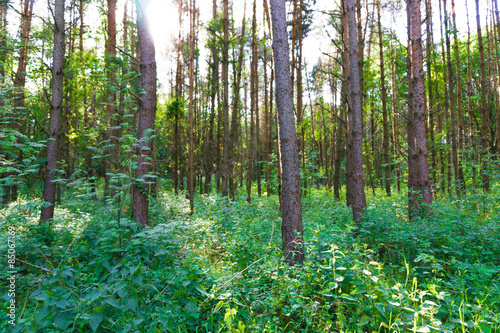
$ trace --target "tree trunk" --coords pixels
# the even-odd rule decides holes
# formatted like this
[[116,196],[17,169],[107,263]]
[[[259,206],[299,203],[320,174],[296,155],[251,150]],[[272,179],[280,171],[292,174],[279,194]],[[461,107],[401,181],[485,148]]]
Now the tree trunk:
[[119,153],[117,131],[116,126],[119,125],[119,121],[116,117],[116,88],[117,88],[116,73],[116,0],[107,0],[107,34],[106,51],[107,91],[106,114],[106,140],[108,140],[105,151],[107,156],[104,158],[105,176],[105,186],[104,193],[105,197],[109,196],[113,199],[117,193],[117,183],[111,184],[111,179],[115,173],[119,172]]
[[236,155],[234,151],[234,146],[237,144],[238,138],[240,118],[239,114],[240,98],[240,88],[242,72],[242,67],[244,60],[244,45],[246,25],[245,24],[245,14],[244,12],[242,23],[242,30],[240,40],[240,48],[238,58],[238,65],[236,71],[236,76],[234,86],[234,94],[231,118],[231,129],[228,149],[230,162],[229,167],[229,173],[230,177],[229,182],[229,194],[231,199],[235,199],[236,187],[234,179],[234,167],[236,164]]
[[47,159],[43,195],[43,200],[48,203],[42,208],[41,212],[40,223],[44,223],[53,219],[54,215],[56,189],[55,176],[55,171],[57,167],[57,159],[59,138],[61,127],[62,104],[63,96],[64,54],[65,50],[64,11],[64,0],[56,0],[54,7],[54,42],[52,72],[52,99],[50,109],[49,136],[46,149],[47,153]]
[[391,96],[392,116],[393,114],[392,123],[392,129],[393,151],[394,156],[395,160],[395,172],[397,191],[400,192],[401,190],[401,184],[400,177],[401,173],[400,168],[400,164],[398,160],[397,152],[397,148],[399,144],[399,136],[398,134],[399,130],[399,126],[397,106],[397,96],[398,94],[396,81],[397,75],[396,70],[396,66],[397,52],[393,46],[393,36],[391,35],[390,47],[391,59],[391,89],[392,93]]
[[424,97],[425,91],[423,73],[423,60],[421,36],[421,23],[420,0],[408,0],[407,8],[409,19],[409,45],[411,69],[408,80],[412,84],[409,86],[411,99],[409,103],[409,110],[413,119],[415,147],[412,153],[414,155],[416,174],[414,175],[409,175],[409,179],[413,176],[415,187],[419,195],[415,201],[416,207],[409,207],[410,211],[414,210],[420,213],[431,213],[431,208],[432,198],[429,177],[429,171],[427,155],[426,130],[425,122],[426,114]]
[[389,144],[389,131],[387,109],[387,93],[385,84],[384,61],[383,47],[382,32],[381,24],[380,5],[380,0],[377,3],[378,23],[379,43],[379,47],[381,84],[383,117],[383,140],[384,162],[384,173],[386,194],[389,196],[391,195],[391,184],[390,167]]
[[[456,83],[453,76],[453,72],[451,60],[451,46],[450,37],[448,33],[445,34],[446,44],[446,58],[448,86],[448,97],[450,109],[450,119],[452,151],[452,156],[454,179],[454,185],[456,192],[457,197],[460,197],[461,193],[462,181],[459,176],[458,154],[458,150],[456,116],[454,89]],[[445,18],[445,30],[448,31],[449,29],[449,20]],[[444,0],[444,8],[445,16],[448,17],[446,0]],[[459,76],[457,79],[459,80]]]
[[153,141],[151,137],[154,133],[154,124],[156,113],[156,72],[155,49],[154,43],[149,28],[145,13],[150,0],[140,0],[137,9],[137,20],[138,40],[140,56],[140,81],[143,92],[140,98],[138,131],[137,136],[138,144],[136,150],[138,157],[137,173],[138,179],[134,182],[133,189],[133,218],[144,227],[149,225],[148,206],[148,199],[149,185],[151,182],[151,166],[153,146]]
[[228,4],[228,0],[223,0],[223,17],[222,21],[223,25],[223,35],[222,58],[222,73],[223,95],[223,104],[222,108],[223,116],[223,144],[222,167],[222,183],[221,192],[222,196],[228,196],[228,187],[230,175],[229,174],[229,144],[230,146],[229,139],[230,134],[229,123],[229,25]]
[[433,66],[432,66],[435,60],[433,53],[434,48],[433,35],[432,7],[431,0],[426,0],[425,4],[426,8],[426,25],[427,41],[426,48],[427,70],[428,94],[427,102],[428,104],[428,109],[429,129],[432,166],[432,182],[435,187],[437,181],[436,174],[437,169],[436,160],[436,146],[434,128],[434,115],[436,108],[435,96],[433,93],[433,87],[434,87],[432,78]]
[[303,238],[300,178],[297,153],[295,125],[293,111],[292,91],[289,61],[289,49],[286,28],[286,9],[284,0],[270,0],[271,6],[273,33],[273,50],[275,66],[276,84],[276,99],[278,116],[281,151],[282,183],[282,231],[283,249],[285,260],[292,264],[302,261],[304,257],[302,246]]
[[479,49],[480,61],[481,94],[480,111],[481,109],[481,148],[480,153],[482,161],[482,176],[483,190],[488,193],[490,189],[490,178],[488,172],[488,161],[489,133],[488,128],[489,124],[489,109],[487,105],[487,84],[485,69],[484,47],[480,22],[479,5],[479,0],[475,0],[476,10],[476,20],[478,44]]
[[188,113],[189,123],[189,129],[188,164],[188,189],[190,205],[190,214],[194,214],[194,193],[195,189],[194,180],[194,112],[194,74],[195,40],[195,0],[190,0],[189,4],[190,8],[189,12],[190,18],[189,48],[189,109]]
[[348,38],[349,60],[350,66],[349,105],[351,117],[349,124],[351,152],[352,158],[351,164],[352,175],[351,179],[353,220],[358,228],[362,225],[363,215],[366,204],[364,189],[362,138],[362,93],[360,84],[361,82],[361,75],[358,56],[358,42],[356,32],[356,20],[355,9],[356,5],[355,0],[344,0],[344,4],[347,18],[349,40]]

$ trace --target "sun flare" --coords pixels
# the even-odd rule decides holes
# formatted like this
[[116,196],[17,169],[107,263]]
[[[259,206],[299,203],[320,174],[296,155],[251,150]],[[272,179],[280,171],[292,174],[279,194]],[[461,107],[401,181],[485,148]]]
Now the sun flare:
[[178,31],[178,11],[177,7],[172,0],[152,0],[147,10],[147,14],[152,35],[156,45],[160,47],[164,45],[177,35]]

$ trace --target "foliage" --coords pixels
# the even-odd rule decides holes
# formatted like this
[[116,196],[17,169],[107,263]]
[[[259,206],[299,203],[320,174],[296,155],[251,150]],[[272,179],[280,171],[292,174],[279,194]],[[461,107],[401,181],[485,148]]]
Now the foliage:
[[[460,331],[495,332],[500,326],[499,242],[500,190],[497,186],[491,195],[472,194],[459,200],[439,199],[433,205],[434,215],[428,219],[409,223],[406,219],[406,193],[395,193],[391,198],[381,195],[371,196],[364,226],[357,240],[352,238],[350,210],[323,190],[310,189],[307,197],[303,199],[306,261],[301,265],[290,267],[282,261],[278,197],[260,197],[247,204],[243,192],[233,202],[216,195],[197,197],[194,216],[188,216],[189,206],[186,200],[162,191],[151,205],[151,228],[142,229],[127,217],[121,217],[119,224],[110,206],[87,200],[82,190],[76,188],[66,191],[70,198],[56,208],[56,218],[52,227],[36,225],[40,202],[20,200],[1,210],[2,243],[0,250],[5,253],[8,226],[15,226],[18,234],[16,245],[17,265],[18,321],[17,332],[123,332],[203,331],[212,332],[310,332],[333,331],[352,332],[381,331],[455,332]],[[2,261],[2,285],[6,280],[6,262]],[[2,308],[7,306],[8,298],[2,294]],[[3,328],[7,328],[7,320],[2,320]]]

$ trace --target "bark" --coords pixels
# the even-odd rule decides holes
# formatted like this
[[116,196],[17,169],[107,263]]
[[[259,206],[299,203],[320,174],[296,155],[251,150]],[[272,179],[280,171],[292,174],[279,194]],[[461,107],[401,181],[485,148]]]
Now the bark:
[[466,188],[465,178],[463,168],[462,158],[462,154],[464,150],[465,143],[464,134],[463,114],[462,105],[462,96],[463,92],[460,67],[459,40],[457,36],[457,29],[455,9],[455,0],[451,0],[452,19],[454,36],[454,48],[456,67],[457,94],[456,99],[457,106],[458,126],[458,143],[457,154],[459,187],[462,194],[465,194]]
[[[173,156],[172,175],[175,194],[178,194],[178,190],[183,187],[182,168],[181,160],[182,160],[181,138],[180,119],[180,109],[176,108],[174,116],[173,146]],[[176,77],[175,94],[175,99],[178,104],[176,105],[180,106],[182,102],[183,91],[182,66],[182,37],[181,33],[182,29],[182,11],[183,1],[181,0],[178,4],[178,11],[179,33],[177,41]]]
[[358,228],[362,225],[363,215],[366,204],[364,189],[362,138],[362,106],[361,75],[358,56],[358,42],[356,32],[356,21],[355,10],[356,4],[354,0],[345,0],[344,3],[347,19],[348,27],[348,42],[350,70],[349,101],[349,105],[351,117],[349,125],[351,153],[352,157],[351,166],[352,178],[351,176],[353,220]]
[[409,110],[413,119],[414,134],[414,149],[411,153],[415,161],[416,175],[409,175],[409,181],[413,176],[414,180],[415,188],[418,192],[418,196],[415,201],[416,206],[411,207],[411,202],[409,207],[410,211],[414,210],[420,214],[425,213],[431,213],[431,208],[432,198],[429,178],[428,155],[426,139],[426,129],[425,124],[426,114],[424,97],[425,91],[423,73],[423,60],[421,36],[421,23],[420,0],[409,0],[407,7],[409,18],[409,45],[411,69],[409,73],[409,82],[411,81],[410,89],[411,103],[409,103]]
[[433,52],[434,50],[433,32],[432,9],[431,0],[426,0],[425,4],[426,8],[426,25],[427,41],[426,48],[427,70],[428,95],[427,100],[429,113],[428,114],[430,142],[432,167],[432,184],[435,186],[437,180],[436,175],[437,168],[436,159],[436,147],[434,127],[435,127],[434,120],[434,115],[436,108],[435,96],[433,93],[433,87],[434,87],[432,78],[433,66],[435,59]]
[[54,7],[54,42],[52,72],[52,99],[50,109],[49,134],[46,151],[47,161],[45,171],[43,198],[47,204],[42,208],[41,212],[40,223],[50,222],[54,216],[56,190],[55,175],[55,171],[57,167],[57,159],[59,138],[61,129],[61,121],[63,94],[64,70],[65,36],[64,23],[65,25],[64,14],[64,0],[56,0]]
[[385,81],[384,62],[383,44],[382,35],[381,21],[380,8],[380,0],[377,3],[378,24],[379,42],[379,49],[381,81],[382,104],[383,118],[383,141],[384,163],[384,173],[386,194],[389,196],[391,195],[391,184],[390,167],[389,144],[389,128],[388,124],[387,103],[387,94]]
[[286,28],[286,9],[284,0],[270,0],[271,6],[273,36],[273,48],[276,82],[276,100],[279,128],[279,137],[281,149],[282,201],[282,231],[283,249],[285,260],[291,264],[302,261],[304,257],[302,246],[303,240],[300,178],[298,166],[298,156],[297,152],[295,124],[293,112],[292,90],[289,61],[289,49]]
[[222,167],[222,183],[221,192],[222,196],[228,196],[229,187],[228,187],[230,175],[229,174],[229,138],[230,134],[229,123],[229,25],[228,4],[228,0],[223,0],[223,17],[222,21],[223,25],[223,35],[222,58],[222,73],[223,95],[222,117],[223,135],[223,144]]
[[480,21],[479,6],[479,0],[475,0],[476,10],[476,20],[478,44],[480,59],[481,98],[480,106],[481,114],[481,138],[482,136],[480,153],[482,161],[482,170],[481,174],[482,176],[483,190],[488,193],[490,189],[490,178],[488,172],[488,161],[489,133],[488,127],[489,125],[489,109],[487,105],[487,84],[485,69],[484,46]]
[[[458,160],[458,146],[456,116],[454,89],[456,83],[454,78],[451,60],[451,45],[449,33],[446,33],[445,32],[446,46],[447,71],[448,87],[448,94],[450,117],[452,151],[452,155],[454,179],[454,185],[456,192],[457,197],[460,197],[461,193],[461,189],[463,182],[460,178],[458,170],[459,169]],[[445,18],[445,30],[448,32],[449,28],[449,20]],[[448,17],[447,9],[446,0],[444,0],[444,8],[446,16]]]
[[[22,8],[20,27],[20,33],[21,45],[19,50],[18,65],[14,78],[13,101],[12,99],[13,112],[9,120],[11,128],[21,133],[27,133],[25,128],[23,128],[25,108],[25,96],[26,74],[30,37],[32,16],[34,0],[26,0],[21,2]],[[18,196],[17,185],[14,180],[10,180],[8,185],[4,186],[4,191],[3,202],[8,203],[11,201],[16,201]],[[23,159],[22,150],[17,150],[17,162],[21,164]],[[6,179],[16,173],[8,173],[3,174],[2,178]],[[5,70],[2,66],[2,79],[5,77]],[[6,15],[7,11],[7,6],[5,6],[4,15]],[[5,46],[2,48],[6,48],[6,42],[4,41]],[[5,19],[5,29],[6,27],[6,17]],[[5,34],[9,33],[5,30]],[[3,58],[2,65],[4,66]]]
[[[214,138],[215,107],[217,99],[219,75],[219,56],[216,44],[214,42],[211,51],[212,62],[211,67],[211,72],[210,103],[210,108],[209,127],[207,143],[208,143],[208,147],[205,176],[205,193],[207,194],[211,191],[211,187],[213,168],[213,157],[216,147],[215,148],[216,142]],[[217,19],[217,1],[213,0],[213,19]],[[214,34],[215,39],[215,31]]]
[[189,132],[188,161],[188,190],[190,205],[190,214],[194,214],[194,193],[195,189],[194,178],[194,128],[194,77],[195,65],[194,61],[195,53],[195,0],[190,0],[190,23],[189,46],[189,112],[188,110],[189,126],[188,130]]
[[[469,125],[469,129],[471,141],[472,156],[472,160],[474,160],[477,151],[475,141],[476,143],[473,123],[474,115],[472,107],[472,74],[470,49],[471,41],[470,23],[469,19],[468,4],[467,0],[465,2],[466,7],[467,19],[467,26],[468,30],[467,37],[467,93],[468,105]],[[474,162],[472,165],[472,179],[473,189],[475,188],[476,182],[476,166]]]
[[[495,114],[496,122],[496,152],[500,157],[500,88],[498,85],[500,82],[498,82],[498,75],[500,75],[500,66],[499,47],[498,43],[495,43],[496,58],[496,62],[497,76],[495,77],[497,81],[497,85],[495,85],[497,91],[495,95],[496,105],[495,110],[496,108],[496,116]],[[496,25],[495,34],[495,40],[499,40],[500,36],[500,16],[498,4],[498,0],[493,0],[494,5],[495,21]]]
[[119,121],[116,117],[116,99],[117,101],[116,90],[117,84],[116,75],[116,0],[107,0],[107,31],[106,54],[107,88],[106,117],[106,140],[108,140],[106,147],[106,156],[104,160],[105,174],[105,186],[104,195],[114,198],[117,193],[118,183],[111,184],[111,179],[115,173],[119,172],[119,147],[117,125],[119,125]]
[[349,90],[350,82],[350,69],[351,67],[348,47],[349,43],[349,30],[347,18],[346,8],[343,0],[342,5],[342,15],[341,19],[342,25],[342,60],[343,72],[341,92],[341,103],[343,112],[345,117],[345,135],[346,139],[345,150],[345,166],[346,188],[346,202],[347,206],[352,206],[353,199],[352,182],[353,175],[352,166],[352,139],[350,127],[351,127],[351,120],[352,116],[351,114]]
[[245,24],[245,11],[244,13],[242,23],[242,31],[240,39],[240,46],[238,58],[238,65],[236,71],[236,77],[234,85],[234,93],[235,95],[232,102],[231,129],[228,149],[230,162],[229,169],[230,178],[229,181],[229,194],[231,199],[235,199],[236,187],[234,179],[234,168],[236,160],[236,155],[234,151],[234,146],[237,145],[240,119],[239,113],[240,101],[240,90],[242,71],[242,67],[244,60],[244,45],[246,25]]
[[138,178],[133,185],[133,217],[137,222],[143,226],[149,226],[148,205],[148,195],[152,169],[151,166],[153,146],[153,141],[151,137],[154,133],[154,124],[156,113],[156,71],[155,48],[146,17],[145,12],[150,0],[139,0],[137,8],[137,15],[138,45],[140,56],[140,82],[143,92],[140,98],[139,111],[139,118],[137,138],[138,142],[136,149],[136,153],[138,156],[137,174]]
[[396,85],[396,65],[397,51],[394,50],[393,43],[393,36],[391,36],[390,48],[391,58],[391,92],[392,90],[391,99],[391,104],[393,116],[392,119],[392,130],[393,150],[394,158],[396,159],[395,166],[395,172],[397,191],[399,192],[401,191],[400,178],[401,171],[400,170],[400,164],[397,158],[397,148],[399,141],[399,131],[398,133],[399,124],[397,106],[397,97],[398,93]]

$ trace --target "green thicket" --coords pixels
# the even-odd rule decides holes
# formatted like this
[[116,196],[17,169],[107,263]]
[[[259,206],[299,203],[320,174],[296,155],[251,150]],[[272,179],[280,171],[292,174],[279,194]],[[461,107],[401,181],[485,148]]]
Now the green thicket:
[[[347,206],[332,199],[332,194],[324,190],[313,190],[303,201],[306,262],[290,268],[281,255],[280,222],[277,196],[263,197],[247,203],[242,192],[231,202],[214,194],[195,199],[195,215],[189,216],[189,202],[164,190],[160,191],[151,209],[152,228],[143,229],[127,217],[118,218],[108,205],[88,200],[88,195],[78,187],[68,189],[62,205],[58,206],[52,228],[38,224],[39,201],[23,199],[2,210],[2,254],[7,252],[7,226],[16,225],[17,279],[18,324],[14,332],[154,332],[177,331],[238,332],[308,332],[331,331],[355,332],[378,331],[497,332],[500,328],[500,248],[497,243],[500,238],[500,189],[496,185],[490,195],[475,193],[461,199],[439,198],[433,205],[434,217],[409,223],[406,216],[406,192],[387,197],[379,193],[370,197],[364,228],[357,239],[352,238],[352,218]],[[1,261],[1,280],[4,288],[8,270],[6,260]],[[6,312],[2,309],[2,328],[8,329]],[[8,305],[8,299],[2,295],[2,308]]]

